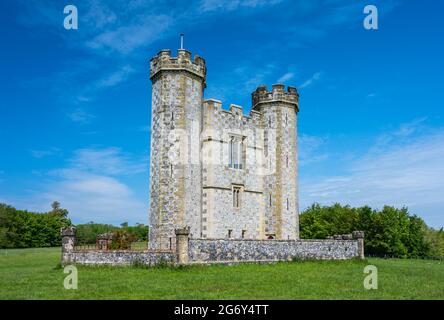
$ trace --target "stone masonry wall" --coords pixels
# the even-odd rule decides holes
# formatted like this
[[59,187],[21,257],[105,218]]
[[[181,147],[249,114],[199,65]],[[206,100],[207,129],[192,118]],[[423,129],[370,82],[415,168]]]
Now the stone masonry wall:
[[190,227],[179,228],[175,230],[176,240],[175,250],[119,251],[104,251],[100,250],[82,251],[75,250],[75,228],[70,227],[61,229],[62,241],[62,252],[61,261],[63,265],[72,264],[97,265],[111,265],[115,266],[141,264],[152,266],[164,263],[174,265],[224,263],[288,261],[294,259],[323,259],[336,260],[356,258],[364,259],[364,232],[356,231],[349,235],[336,236],[336,239],[320,240],[259,240],[237,239],[196,239],[190,238]]
[[171,251],[158,252],[152,251],[143,252],[141,251],[73,251],[62,254],[62,261],[64,265],[69,264],[98,265],[127,266],[138,264],[152,266],[164,263],[169,264],[176,264],[176,253]]
[[[231,230],[231,238],[264,239],[264,213],[262,159],[263,150],[262,131],[260,127],[260,114],[254,111],[248,116],[244,115],[241,106],[231,105],[229,110],[222,109],[221,101],[216,100],[206,100],[203,106],[202,156],[202,185],[203,189],[202,214],[202,238],[221,238],[228,237],[228,230]],[[240,170],[229,167],[229,144],[232,136],[243,137],[245,152],[244,168]],[[232,191],[234,186],[241,188],[240,201],[240,207],[233,207],[233,196]]]
[[257,240],[215,239],[189,239],[189,259],[190,263],[222,263],[245,262],[261,262],[284,261],[295,259],[320,259],[339,260],[360,257],[358,240]]

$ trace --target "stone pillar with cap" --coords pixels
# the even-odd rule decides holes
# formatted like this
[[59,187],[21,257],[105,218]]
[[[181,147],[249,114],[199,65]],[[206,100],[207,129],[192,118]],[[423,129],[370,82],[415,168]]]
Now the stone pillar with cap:
[[186,226],[188,227],[184,227],[175,229],[176,239],[176,245],[177,263],[181,265],[188,264],[189,260],[188,248],[188,244],[190,231],[190,227]]
[[354,240],[355,238],[358,242],[358,254],[359,258],[363,259],[365,258],[364,253],[364,231],[353,231],[352,236]]
[[62,264],[70,263],[70,259],[69,254],[73,252],[74,250],[76,235],[76,228],[73,226],[69,226],[67,227],[61,228],[62,246]]

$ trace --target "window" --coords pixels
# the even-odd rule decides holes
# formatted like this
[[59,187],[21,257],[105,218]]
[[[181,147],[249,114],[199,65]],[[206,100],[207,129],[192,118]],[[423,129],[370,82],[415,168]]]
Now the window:
[[289,159],[287,154],[286,156],[286,167],[288,168],[289,163]]
[[244,239],[246,234],[246,230],[242,230],[242,234],[241,235],[242,239]]
[[236,208],[240,208],[240,199],[241,187],[234,186],[232,189],[233,203],[233,207]]
[[232,236],[232,231],[230,228],[228,231],[228,238],[231,238]]
[[289,209],[289,200],[287,197],[286,202],[286,206],[288,212]]
[[244,143],[244,138],[242,137],[237,137],[233,136],[230,138],[229,147],[229,167],[234,169],[238,169],[240,170],[244,169],[245,148]]

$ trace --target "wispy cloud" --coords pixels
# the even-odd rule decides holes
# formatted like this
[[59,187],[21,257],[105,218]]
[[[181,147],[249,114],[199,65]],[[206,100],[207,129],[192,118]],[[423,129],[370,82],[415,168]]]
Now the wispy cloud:
[[114,30],[109,30],[99,34],[85,44],[92,49],[97,49],[109,51],[110,50],[116,51],[122,54],[127,54],[142,46],[146,46],[159,39],[162,38],[165,31],[171,25],[173,20],[171,17],[164,15],[158,16],[148,16],[144,17],[142,22],[122,26]]
[[76,150],[73,156],[69,161],[70,166],[68,167],[71,169],[81,170],[82,172],[97,173],[108,175],[136,174],[147,171],[148,167],[147,164],[149,159],[145,158],[135,159],[130,155],[123,152],[120,148],[112,147],[106,148],[87,148]]
[[87,124],[91,122],[95,117],[96,116],[91,113],[87,112],[84,110],[80,108],[78,108],[73,111],[67,114],[70,119],[74,122],[76,122],[82,124]]
[[305,81],[300,85],[299,86],[300,89],[308,87],[312,85],[316,82],[320,80],[322,77],[323,73],[321,72],[315,72],[310,78]]
[[217,10],[232,11],[237,9],[241,7],[250,8],[254,8],[266,6],[271,6],[282,2],[282,0],[201,0],[200,4],[199,9],[204,12],[216,11]]
[[286,73],[280,77],[277,81],[279,83],[283,83],[288,81],[294,78],[294,73],[290,72],[288,72]]
[[31,154],[34,158],[42,158],[60,153],[60,149],[58,148],[53,147],[51,148],[50,148],[42,150],[30,150]]
[[134,70],[130,65],[126,65],[106,76],[98,81],[96,87],[99,88],[106,88],[115,86],[126,80]]
[[301,135],[298,139],[298,164],[302,167],[315,162],[319,162],[328,159],[328,154],[320,148],[325,144],[326,138],[314,136],[306,135]]

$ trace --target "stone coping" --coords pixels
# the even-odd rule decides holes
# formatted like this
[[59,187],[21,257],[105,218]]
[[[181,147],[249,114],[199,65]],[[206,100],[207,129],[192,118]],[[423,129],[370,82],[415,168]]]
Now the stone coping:
[[298,242],[336,242],[343,241],[347,242],[348,241],[355,241],[358,239],[348,239],[350,240],[342,239],[337,239],[339,240],[333,239],[287,239],[289,240],[281,239],[242,239],[214,238],[190,238],[191,241],[195,240],[204,241],[218,241],[249,242],[247,241],[254,242],[252,241],[259,242],[293,242],[297,243]]
[[100,253],[176,253],[176,251],[174,250],[162,250],[158,249],[148,250],[106,250],[90,249],[86,249],[84,250],[75,250],[67,252],[65,253],[83,253],[87,252]]

